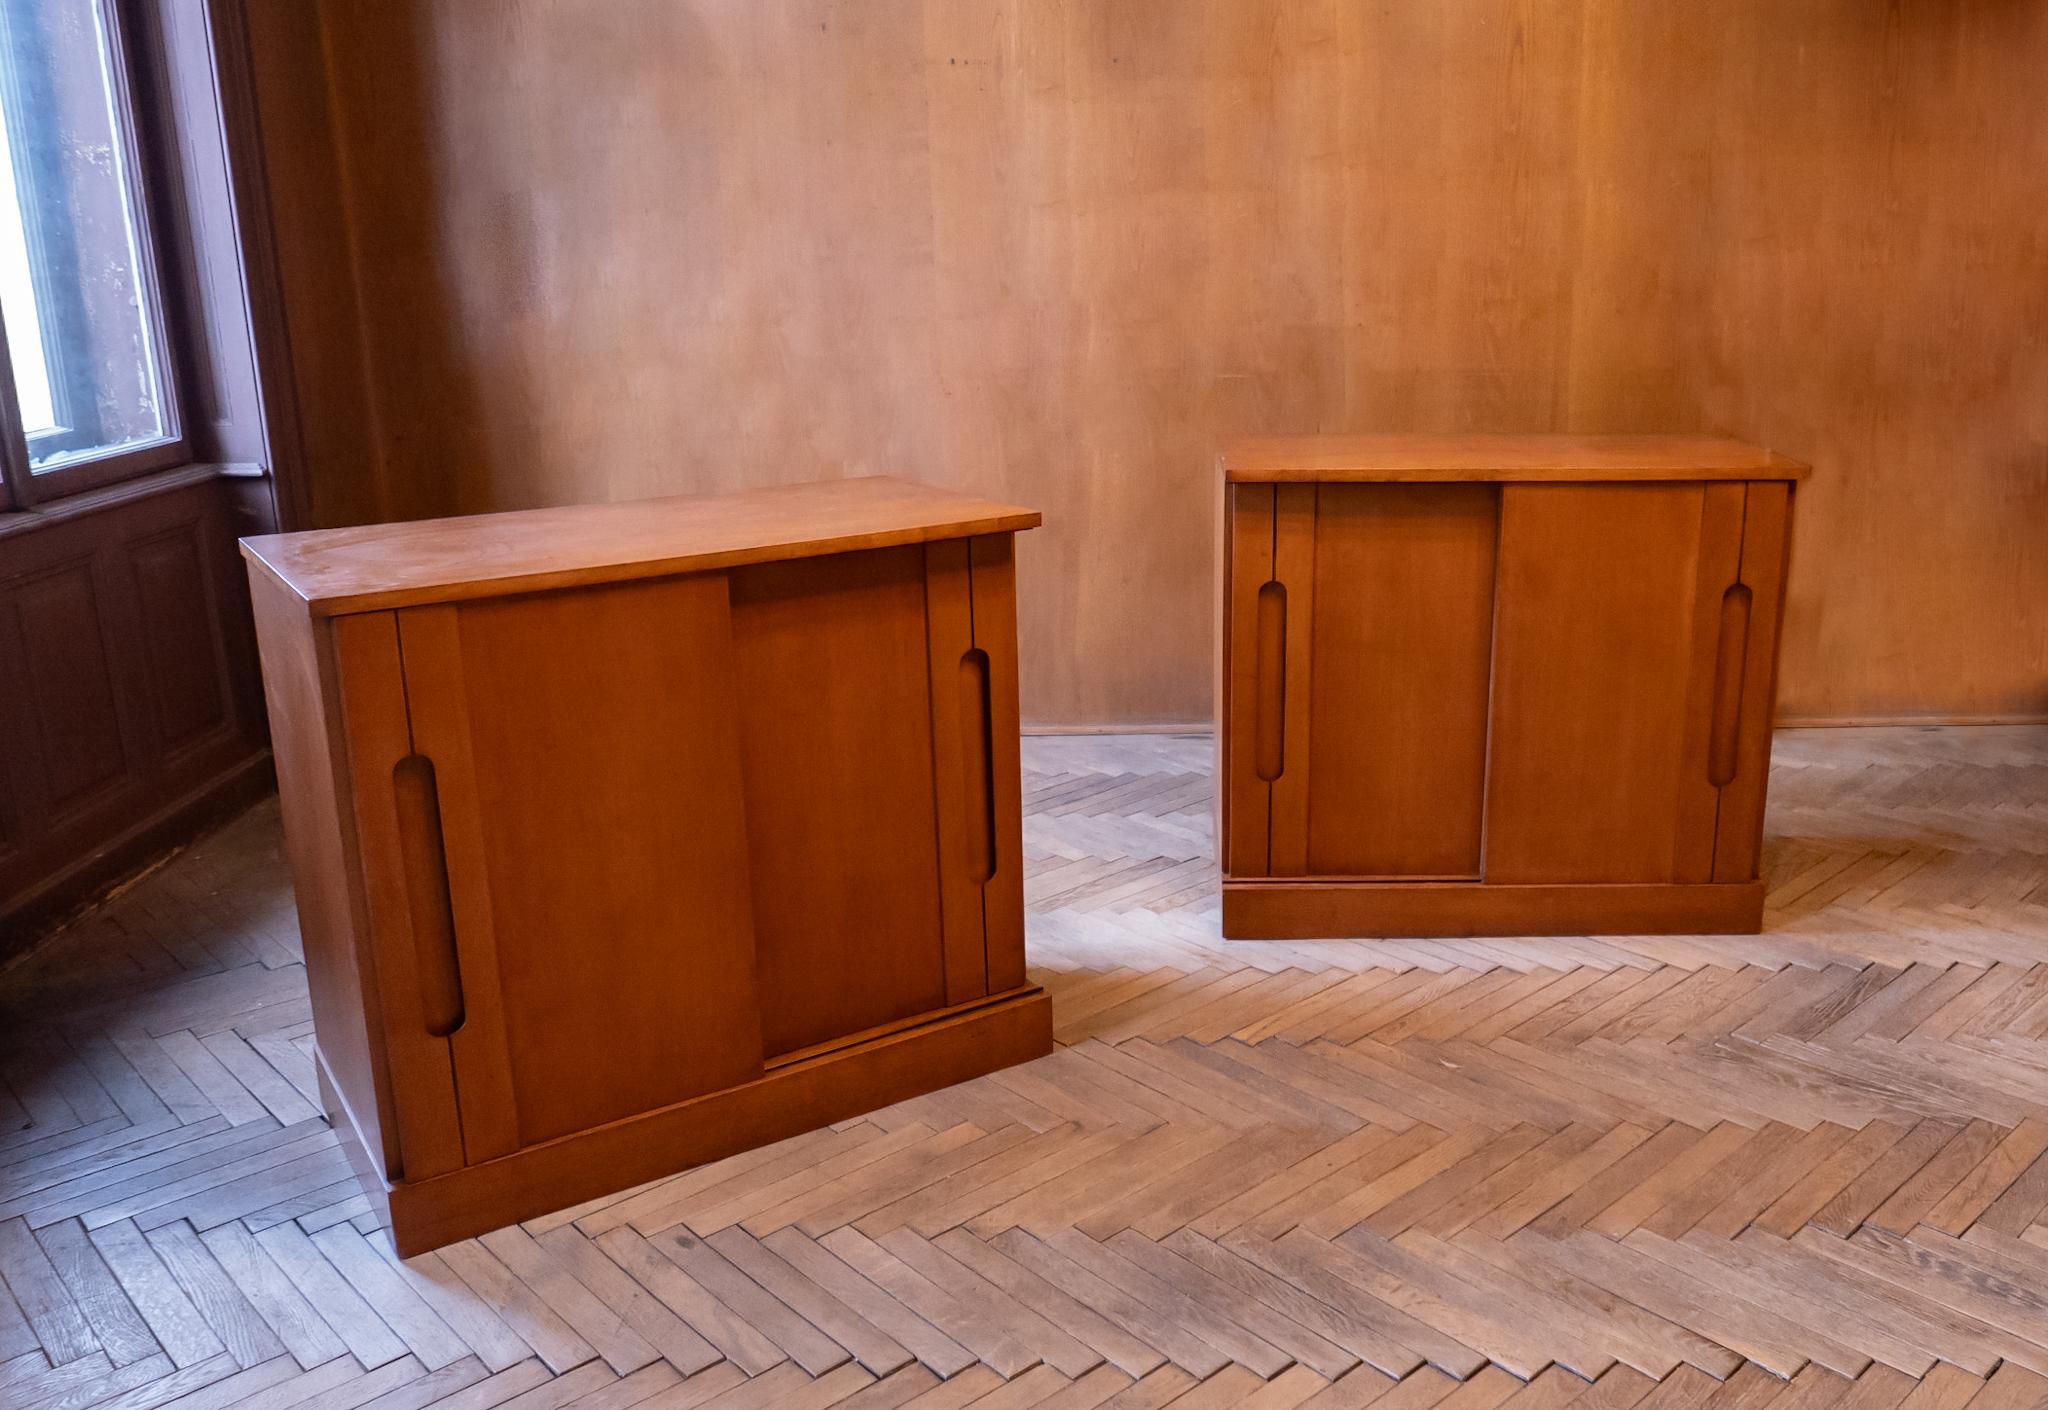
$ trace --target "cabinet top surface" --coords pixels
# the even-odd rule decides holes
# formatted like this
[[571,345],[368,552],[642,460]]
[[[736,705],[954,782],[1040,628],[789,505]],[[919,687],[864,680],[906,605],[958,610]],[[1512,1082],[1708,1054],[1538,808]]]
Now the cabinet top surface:
[[729,568],[747,564],[1025,529],[1041,523],[1039,512],[893,478],[871,477],[793,485],[708,496],[681,496],[260,536],[241,540],[243,555],[305,601],[314,616],[324,616]]
[[1734,440],[1700,436],[1525,434],[1367,434],[1363,435],[1312,435],[1239,440],[1228,445],[1219,459],[1226,481],[1251,483],[1337,481],[1626,481],[1802,479],[1809,467],[1769,450]]

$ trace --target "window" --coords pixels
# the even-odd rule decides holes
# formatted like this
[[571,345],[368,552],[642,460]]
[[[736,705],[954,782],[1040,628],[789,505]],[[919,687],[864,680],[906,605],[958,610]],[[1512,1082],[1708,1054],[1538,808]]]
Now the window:
[[10,375],[0,378],[0,428],[17,506],[177,462],[184,458],[145,200],[128,63],[117,0],[0,0],[0,291]]

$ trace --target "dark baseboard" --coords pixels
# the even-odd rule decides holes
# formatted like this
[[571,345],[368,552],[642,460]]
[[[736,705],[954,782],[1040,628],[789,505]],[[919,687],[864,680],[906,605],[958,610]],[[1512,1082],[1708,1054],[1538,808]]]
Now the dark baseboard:
[[129,880],[210,829],[239,814],[275,789],[275,775],[269,748],[260,747],[215,777],[175,798],[21,894],[0,900],[0,966],[28,952],[42,939],[88,911]]

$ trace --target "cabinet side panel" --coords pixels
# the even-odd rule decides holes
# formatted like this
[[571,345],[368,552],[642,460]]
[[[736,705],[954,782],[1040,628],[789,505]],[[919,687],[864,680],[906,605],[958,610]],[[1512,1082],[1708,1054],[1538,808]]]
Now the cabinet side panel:
[[1686,806],[1686,789],[1711,786],[1686,770],[1697,652],[1695,608],[1703,501],[1701,485],[1510,485],[1503,489],[1495,642],[1495,663],[1483,876],[1491,883],[1671,882],[1692,840],[1686,827],[1711,824],[1712,812]]
[[1479,875],[1499,494],[1493,485],[1328,485],[1320,486],[1316,525],[1307,873],[1321,876],[1470,878]]
[[1744,658],[1735,774],[1721,790],[1714,860],[1715,881],[1747,881],[1758,875],[1769,766],[1779,642],[1790,541],[1792,487],[1780,482],[1755,482],[1748,486],[1741,553],[1741,581],[1752,593],[1748,638]]
[[[745,828],[739,772],[732,635],[723,575],[711,574],[462,604],[449,631],[403,634],[416,740],[427,757],[448,753],[438,804],[452,860],[465,835],[478,838],[489,907],[467,907],[462,892],[476,876],[450,866],[456,922],[487,914],[488,935],[459,934],[465,1001],[477,1011],[484,945],[494,968],[519,1139],[527,1145],[749,1080],[761,1069]],[[437,658],[453,652],[461,668],[454,678],[435,659],[415,660],[416,648]],[[467,787],[455,761],[468,754]],[[431,713],[455,716],[423,728]]]
[[324,1063],[383,1175],[395,1175],[401,1163],[388,1074],[383,1060],[379,1016],[371,1004],[376,982],[367,948],[352,836],[354,821],[344,773],[346,750],[328,624],[312,622],[300,600],[259,569],[249,575],[289,865],[292,875],[318,1046]]
[[773,1057],[945,1005],[946,986],[939,894],[924,551],[910,546],[747,567],[732,573],[733,633],[740,685],[740,729],[765,1051]]

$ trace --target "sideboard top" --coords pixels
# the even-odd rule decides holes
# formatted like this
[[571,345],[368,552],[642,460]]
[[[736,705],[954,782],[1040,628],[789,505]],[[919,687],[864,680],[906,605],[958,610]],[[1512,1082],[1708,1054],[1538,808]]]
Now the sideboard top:
[[1589,481],[1799,480],[1808,473],[1808,466],[1763,448],[1719,437],[1667,435],[1473,434],[1318,435],[1249,439],[1231,443],[1220,458],[1228,482]]
[[870,477],[793,485],[711,496],[681,496],[260,536],[241,540],[242,553],[306,602],[313,616],[325,616],[720,569],[747,564],[1033,528],[1042,521],[1039,512],[893,478]]

